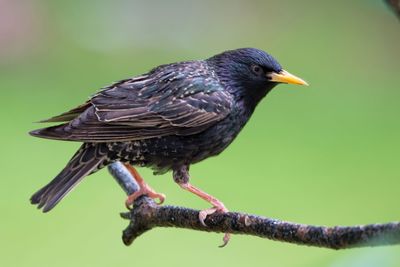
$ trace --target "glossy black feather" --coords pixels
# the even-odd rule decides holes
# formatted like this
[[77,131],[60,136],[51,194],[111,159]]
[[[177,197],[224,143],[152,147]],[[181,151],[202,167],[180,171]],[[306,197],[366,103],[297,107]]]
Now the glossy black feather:
[[[170,135],[188,135],[200,132],[226,117],[229,113],[233,102],[232,96],[224,90],[213,70],[209,68],[205,61],[195,61],[177,64],[167,65],[156,69],[145,75],[120,82],[105,89],[92,97],[88,104],[56,117],[47,121],[60,121],[65,118],[74,117],[69,123],[33,131],[30,133],[35,136],[53,139],[88,142],[96,142],[134,140],[145,139]],[[76,115],[75,110],[81,110],[80,114]]]
[[189,165],[219,154],[231,143],[247,122],[259,102],[277,83],[269,82],[266,75],[258,76],[252,72],[252,65],[257,64],[266,72],[279,72],[282,68],[272,57],[263,51],[251,48],[246,48],[225,52],[205,60],[182,62],[160,66],[143,75],[123,80],[108,86],[93,96],[84,104],[72,110],[47,120],[44,122],[65,122],[62,124],[32,131],[33,136],[53,139],[85,142],[82,147],[59,175],[47,185],[32,196],[31,201],[47,211],[53,208],[82,178],[112,162],[117,161],[127,162],[135,165],[151,167],[158,173],[174,170],[189,170]]

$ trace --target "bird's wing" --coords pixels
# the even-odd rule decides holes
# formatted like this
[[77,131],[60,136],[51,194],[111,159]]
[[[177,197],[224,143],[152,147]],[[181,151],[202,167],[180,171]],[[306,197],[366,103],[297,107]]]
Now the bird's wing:
[[39,121],[40,123],[57,122],[63,122],[70,121],[77,117],[88,108],[89,108],[91,104],[90,101],[88,101],[81,105],[79,105],[79,106],[61,114],[44,120]]
[[[89,142],[101,142],[135,140],[171,135],[191,135],[203,131],[224,118],[229,114],[233,103],[232,97],[221,85],[213,72],[202,62],[192,62],[163,66],[158,68],[145,75],[117,83],[96,94],[90,99],[91,106],[73,120],[66,124],[47,128],[47,135],[43,128],[41,134],[36,135],[49,138]],[[35,131],[31,133],[35,135]]]

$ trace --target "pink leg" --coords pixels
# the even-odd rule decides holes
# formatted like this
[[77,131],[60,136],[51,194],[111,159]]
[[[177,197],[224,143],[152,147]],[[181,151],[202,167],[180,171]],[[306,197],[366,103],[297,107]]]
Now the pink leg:
[[128,197],[125,202],[126,207],[129,209],[135,200],[139,197],[143,195],[147,195],[149,197],[153,199],[159,199],[159,200],[158,204],[162,204],[165,200],[166,196],[162,193],[158,193],[148,185],[134,167],[129,164],[124,164],[124,165],[132,175],[138,184],[140,188],[139,190],[132,194],[128,196]]
[[[209,194],[192,185],[189,183],[179,183],[180,187],[198,196],[213,205],[213,207],[211,208],[200,211],[199,215],[199,219],[201,223],[205,226],[206,226],[205,222],[204,221],[208,215],[212,214],[216,212],[221,212],[225,213],[229,211],[228,210],[222,202],[216,198]],[[230,233],[225,233],[223,240],[224,243],[219,247],[223,247],[229,242],[230,238]]]

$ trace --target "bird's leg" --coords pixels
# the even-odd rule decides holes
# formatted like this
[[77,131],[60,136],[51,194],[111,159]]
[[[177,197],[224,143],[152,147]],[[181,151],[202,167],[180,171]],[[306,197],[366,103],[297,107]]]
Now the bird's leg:
[[[174,178],[175,182],[177,182],[179,186],[185,190],[190,192],[198,196],[212,205],[214,207],[207,209],[203,210],[199,212],[199,220],[204,226],[208,226],[204,222],[207,216],[212,214],[216,212],[220,212],[225,213],[229,211],[222,202],[213,196],[205,192],[189,183],[189,176],[187,167],[183,167],[178,170],[174,170]],[[223,244],[219,247],[224,247],[228,243],[230,239],[230,233],[225,233],[223,240]]]
[[202,210],[199,215],[199,218],[201,222],[205,227],[206,225],[204,221],[208,215],[218,211],[223,212],[228,212],[228,210],[221,201],[209,194],[205,192],[194,186],[188,182],[187,183],[183,183],[179,184],[180,187],[196,195],[213,205],[213,207],[208,209]]
[[166,197],[163,193],[158,193],[152,188],[147,184],[138,172],[134,167],[127,163],[124,163],[124,165],[131,174],[138,184],[140,188],[139,190],[132,194],[128,196],[125,202],[126,207],[129,209],[135,200],[139,197],[143,195],[147,195],[149,197],[153,199],[157,199],[159,200],[158,204],[162,204],[164,201]]

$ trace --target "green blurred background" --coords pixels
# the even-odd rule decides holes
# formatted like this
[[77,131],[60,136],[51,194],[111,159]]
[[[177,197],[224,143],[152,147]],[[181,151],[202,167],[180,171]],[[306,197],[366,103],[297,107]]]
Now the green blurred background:
[[[287,70],[305,79],[312,85],[308,88],[282,85],[272,92],[259,106],[251,120],[233,144],[222,154],[192,167],[192,182],[223,200],[229,209],[308,224],[349,225],[400,220],[400,123],[399,119],[400,23],[381,1],[368,0],[348,1],[206,1],[200,2],[178,1],[26,1],[0,0],[0,17],[1,180],[0,266],[211,266],[223,264],[227,266],[400,266],[400,247],[371,248],[337,251],[293,245],[247,236],[234,236],[226,248],[218,249],[222,235],[177,229],[156,229],[139,238],[131,247],[125,247],[120,240],[121,231],[127,224],[117,214],[124,210],[125,195],[105,169],[87,178],[52,212],[43,214],[28,203],[30,195],[53,178],[64,166],[80,144],[37,139],[28,136],[27,131],[41,126],[32,122],[58,114],[81,103],[101,87],[117,80],[142,73],[156,65],[183,60],[205,58],[224,50],[248,46],[263,49],[274,55]],[[181,205],[197,208],[208,208],[207,204],[183,191],[173,181],[170,174],[154,177],[150,170],[140,170],[151,185],[168,196],[166,204]]]

